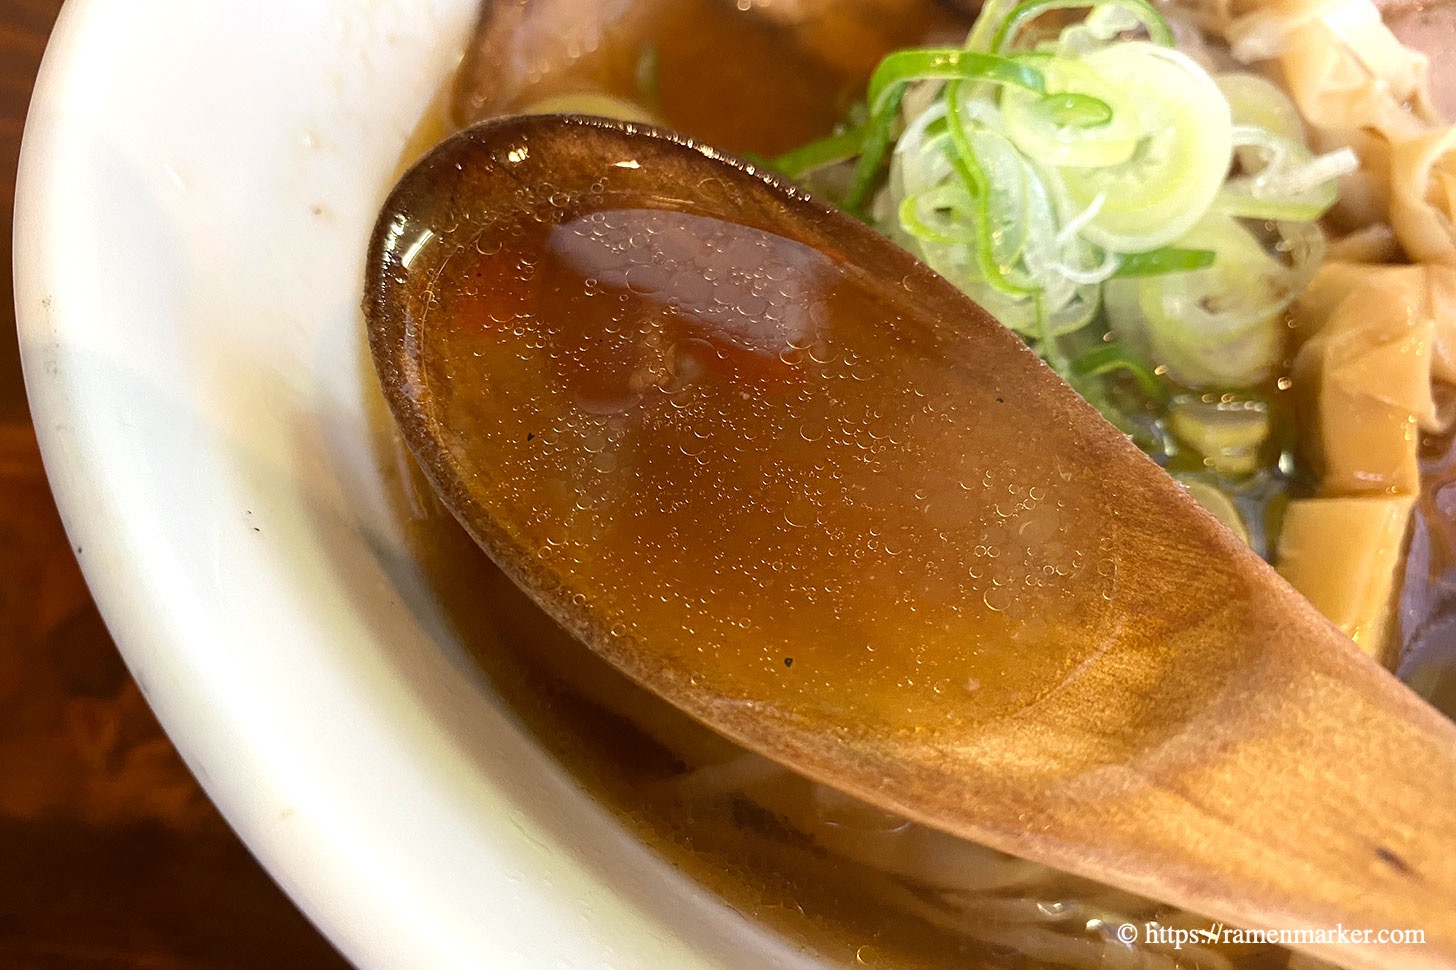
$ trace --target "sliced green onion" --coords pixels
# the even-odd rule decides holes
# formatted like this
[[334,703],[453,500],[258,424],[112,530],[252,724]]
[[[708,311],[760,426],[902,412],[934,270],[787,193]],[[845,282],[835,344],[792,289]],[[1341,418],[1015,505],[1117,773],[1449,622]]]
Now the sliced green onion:
[[1149,276],[1197,270],[1213,265],[1216,255],[1213,250],[1165,247],[1141,253],[1119,255],[1118,267],[1113,274],[1114,277],[1128,277]]
[[1114,110],[1108,103],[1095,97],[1074,91],[1044,95],[1039,104],[1049,121],[1060,127],[1083,128],[1102,127],[1112,120]]
[[1218,259],[1209,267],[1191,272],[1148,277],[1126,282],[1138,290],[1136,306],[1125,310],[1142,314],[1141,322],[1108,317],[1114,330],[1120,333],[1129,322],[1145,330],[1150,356],[1168,368],[1168,373],[1179,382],[1194,388],[1232,388],[1253,386],[1268,376],[1286,352],[1284,312],[1304,289],[1322,256],[1323,244],[1318,228],[1309,223],[1279,224],[1289,261],[1271,254],[1266,246],[1236,219],[1211,213],[1181,240],[1184,245],[1216,251]]
[[850,159],[862,154],[869,135],[869,124],[862,124],[806,144],[776,157],[769,162],[770,167],[789,178],[798,178],[809,172],[825,166]]
[[892,90],[887,101],[875,112],[867,123],[867,133],[861,154],[857,162],[851,187],[844,200],[844,207],[852,213],[861,216],[864,204],[869,196],[892,138],[894,121],[906,88],[902,84]]
[[1165,47],[1174,47],[1174,36],[1168,23],[1147,0],[1108,0],[1104,3],[1089,3],[1084,0],[1027,0],[1015,7],[998,26],[990,41],[990,50],[994,53],[1001,53],[1013,42],[1024,27],[1044,14],[1052,10],[1112,6],[1127,10],[1145,27],[1152,42]]
[[1082,378],[1102,376],[1119,371],[1128,373],[1148,397],[1163,404],[1169,399],[1168,392],[1150,364],[1129,348],[1121,343],[1114,342],[1104,344],[1076,358],[1071,364],[1071,374]]
[[1109,80],[1083,58],[1056,57],[1042,66],[1048,93],[1040,97],[1019,88],[1003,87],[999,99],[1005,130],[1025,155],[1041,164],[1060,167],[1105,168],[1129,161],[1139,146],[1141,125],[1135,99],[1128,96],[1126,88]]
[[908,83],[919,80],[976,80],[1027,88],[1042,94],[1046,89],[1042,74],[1030,65],[1002,57],[954,48],[926,48],[899,51],[888,55],[876,69],[870,81],[867,99],[871,112],[864,145],[844,207],[853,213],[861,215],[891,140],[894,123]]
[[1214,208],[1219,212],[1241,218],[1272,220],[1312,221],[1320,218],[1338,199],[1338,178],[1357,170],[1359,162],[1353,151],[1347,148],[1315,156],[1300,142],[1284,137],[1259,126],[1238,125],[1233,128],[1233,144],[1238,157],[1246,167],[1260,166],[1257,171],[1226,180],[1215,199]]
[[1058,343],[1057,336],[1052,331],[1044,303],[1043,294],[1037,293],[1032,297],[1036,318],[1040,326],[1038,347],[1041,355],[1050,367],[1065,379],[1070,373],[1067,360]]
[[942,117],[929,123],[925,129],[925,136],[928,138],[933,138],[940,135],[948,134],[949,123],[946,118]]
[[1227,101],[1202,67],[1180,52],[1141,41],[1130,41],[1093,51],[1082,59],[1086,66],[1126,93],[1135,104],[1137,150],[1124,162],[1101,167],[1063,166],[1058,169],[1072,204],[1081,210],[1102,196],[1103,204],[1081,233],[1085,239],[1113,252],[1141,252],[1174,243],[1204,215],[1226,179],[1232,154],[1232,126]]
[[[778,157],[773,166],[791,178],[855,158],[852,184],[843,207],[877,226],[990,311],[1149,451],[1167,456],[1179,449],[1166,426],[1170,386],[1241,387],[1263,378],[1282,350],[1283,314],[1322,259],[1323,236],[1312,221],[1333,198],[1333,181],[1350,159],[1311,154],[1293,130],[1289,100],[1252,74],[1219,79],[1172,46],[1172,30],[1149,0],[988,0],[963,49],[931,48],[893,52],[875,70],[859,115],[840,131]],[[1080,9],[1087,14],[1048,43],[1027,51],[1049,12]],[[1282,241],[1271,244],[1225,213],[1270,218]],[[1072,336],[1100,320],[1110,328],[1109,343]]]
[[[914,237],[925,242],[951,246],[976,243],[975,233],[966,222],[950,227],[935,225],[921,213],[926,208],[941,208],[948,201],[942,196],[936,197],[937,190],[931,190],[924,194],[905,197],[898,210],[900,225]],[[952,213],[957,212],[958,206],[951,209]]]
[[997,30],[1017,7],[1021,0],[986,0],[974,22],[965,44],[966,49],[984,52],[992,51],[992,42]]
[[963,114],[960,94],[962,89],[960,82],[952,82],[945,87],[944,100],[950,140],[955,150],[949,157],[952,165],[973,198],[979,198],[986,194],[987,187],[984,173],[981,169],[971,142]]
[[1300,141],[1304,138],[1303,123],[1297,109],[1282,90],[1272,82],[1258,75],[1245,72],[1230,72],[1215,75],[1214,80],[1229,102],[1233,122],[1237,125],[1258,126],[1284,138]]
[[884,58],[874,72],[869,83],[867,99],[873,114],[882,111],[884,101],[891,92],[912,81],[927,80],[976,80],[1019,87],[1040,93],[1045,93],[1045,81],[1040,71],[1029,64],[1009,58],[956,48],[922,48],[895,52]]
[[976,224],[977,240],[974,249],[979,267],[986,282],[995,289],[1005,293],[1024,295],[1033,292],[1030,288],[1018,285],[1007,278],[994,254],[993,228],[989,208],[989,185],[970,138],[962,110],[961,96],[962,82],[954,81],[947,85],[944,95],[951,141],[955,148],[951,161],[964,183],[969,194],[978,204]]

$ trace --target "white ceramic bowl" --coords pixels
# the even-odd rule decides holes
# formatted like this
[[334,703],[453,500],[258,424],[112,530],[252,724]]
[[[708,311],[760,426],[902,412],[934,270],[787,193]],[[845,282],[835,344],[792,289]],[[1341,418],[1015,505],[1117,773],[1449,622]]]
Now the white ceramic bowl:
[[90,586],[138,681],[194,772],[268,870],[352,961],[364,968],[792,967],[805,964],[798,948],[746,920],[664,864],[592,800],[541,749],[463,656],[405,548],[368,441],[365,410],[376,390],[360,366],[360,286],[366,236],[408,134],[465,42],[479,0],[70,0],[48,49],[25,136],[16,219],[16,291],[27,384],[49,475]]

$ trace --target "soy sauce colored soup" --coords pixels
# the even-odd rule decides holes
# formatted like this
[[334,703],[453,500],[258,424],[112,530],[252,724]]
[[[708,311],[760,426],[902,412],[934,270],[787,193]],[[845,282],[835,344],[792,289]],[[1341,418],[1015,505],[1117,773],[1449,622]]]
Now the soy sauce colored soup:
[[[426,120],[418,150],[452,128],[507,113],[567,111],[651,120],[761,161],[877,227],[982,303],[1358,643],[1450,712],[1456,645],[1456,469],[1449,432],[1456,375],[1456,240],[1450,198],[1430,190],[1456,174],[1452,134],[1429,100],[1422,56],[1401,46],[1366,0],[1238,6],[1117,0],[1083,9],[999,0],[980,14],[927,0],[537,0],[488,4],[443,119]],[[654,545],[710,540],[699,570],[661,575],[662,598],[634,609],[679,611],[705,640],[739,643],[740,681],[797,674],[813,692],[813,670],[860,654],[808,656],[794,631],[852,611],[868,648],[895,652],[946,696],[945,722],[1013,711],[1083,657],[1052,657],[1039,669],[961,649],[973,630],[1055,620],[1059,584],[1098,581],[1095,536],[1077,535],[1077,510],[996,480],[994,456],[964,454],[935,436],[935,414],[992,406],[994,375],[975,387],[939,387],[822,333],[815,311],[868,293],[814,250],[746,228],[600,200],[556,200],[546,185],[529,187],[545,205],[579,207],[563,226],[518,225],[548,256],[525,273],[561,325],[537,330],[512,319],[458,334],[442,362],[463,394],[486,383],[520,399],[522,415],[576,415],[568,424],[477,429],[509,466],[558,461],[561,439],[601,439],[587,464],[563,468],[561,501],[538,511],[558,532],[542,553],[606,575],[622,555],[650,564]],[[380,445],[425,566],[466,641],[542,740],[656,847],[743,910],[803,939],[833,967],[1315,968],[1326,964],[1276,948],[1218,941],[1123,943],[1120,924],[1205,928],[1200,918],[943,835],[864,805],[739,749],[634,686],[553,625],[462,536],[414,472],[381,414]],[[924,462],[948,455],[913,495],[865,495],[863,508],[825,507],[815,480],[872,461]],[[934,522],[966,514],[955,489],[999,489],[1008,512],[969,563],[936,560]],[[470,252],[493,252],[502,239],[468,238],[435,279],[442,312],[486,314],[484,298],[523,279],[478,277]],[[735,437],[770,399],[780,405],[771,461],[738,464],[734,481],[713,477],[697,459],[705,447],[767,448]],[[909,596],[926,618],[917,643],[880,643],[874,635],[876,601]],[[874,413],[847,413],[835,381],[880,382],[888,413],[921,415],[926,427],[892,427]],[[662,534],[630,535],[604,509],[650,508]],[[714,515],[673,524],[675,492],[713,495]],[[744,390],[711,414],[693,414],[695,384]],[[623,465],[648,423],[664,448]],[[585,382],[572,366],[587,354],[610,379]],[[916,587],[897,586],[897,560],[918,562]],[[1034,558],[1033,582],[994,582]],[[821,578],[811,590],[790,581],[803,565]],[[875,514],[904,506],[891,529]],[[874,308],[893,329],[894,306]]]
[[[926,738],[1021,710],[1063,682],[1099,642],[1122,625],[1109,611],[1119,577],[1089,506],[1103,502],[1099,471],[1080,454],[1054,454],[1030,440],[1015,460],[963,430],[974,413],[1016,423],[1047,404],[914,325],[913,297],[900,285],[885,295],[871,274],[789,237],[687,211],[638,207],[653,200],[615,183],[589,195],[542,187],[537,210],[487,230],[462,218],[454,233],[435,233],[409,266],[436,294],[426,313],[469,323],[434,332],[421,381],[442,389],[426,405],[447,432],[441,446],[456,453],[479,448],[489,461],[467,472],[486,503],[532,501],[503,527],[585,605],[610,618],[614,640],[663,642],[661,661],[676,676],[720,683],[734,697],[781,696],[801,710],[834,709],[853,721],[872,718]],[[531,257],[477,256],[482,231],[504,250]],[[705,210],[719,210],[712,185],[699,185]],[[1040,643],[1038,663],[1022,661],[1030,643]],[[487,418],[476,404],[484,393],[496,404]]]

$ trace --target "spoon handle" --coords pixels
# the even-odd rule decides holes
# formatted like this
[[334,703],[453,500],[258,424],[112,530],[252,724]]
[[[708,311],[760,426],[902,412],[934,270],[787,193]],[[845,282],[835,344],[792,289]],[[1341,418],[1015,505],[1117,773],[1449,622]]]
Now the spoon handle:
[[[947,751],[935,772],[891,779],[895,800],[929,824],[1199,912],[1234,927],[1289,931],[1276,941],[1359,970],[1431,970],[1456,966],[1456,728],[1321,620],[1303,624],[1296,603],[1268,603],[1294,619],[1269,624],[1259,659],[1214,690],[1167,676],[1138,684],[1138,662],[1096,664],[1051,696],[975,738],[974,767]],[[1387,942],[1376,935],[1382,930],[1416,930],[1409,942]],[[1014,825],[984,829],[974,820],[1014,818]],[[989,771],[986,747],[1000,752]],[[1207,927],[1218,938],[1226,928],[1222,922]],[[1202,709],[1189,716],[1190,700]]]
[[[1147,766],[1158,800],[1184,803],[1186,810],[1167,816],[1177,822],[1158,833],[1174,848],[1203,857],[1199,872],[1189,869],[1189,888],[1209,898],[1204,910],[1256,927],[1323,930],[1327,946],[1310,948],[1355,969],[1456,967],[1456,861],[1450,841],[1456,830],[1456,732],[1447,721],[1347,644],[1304,644],[1303,666],[1294,657],[1250,673],[1248,690],[1230,695],[1228,717],[1200,743],[1202,758],[1181,757],[1175,745],[1148,754]],[[1376,936],[1382,930],[1416,930],[1423,942],[1386,944]],[[1228,874],[1227,885],[1219,886],[1218,873]]]

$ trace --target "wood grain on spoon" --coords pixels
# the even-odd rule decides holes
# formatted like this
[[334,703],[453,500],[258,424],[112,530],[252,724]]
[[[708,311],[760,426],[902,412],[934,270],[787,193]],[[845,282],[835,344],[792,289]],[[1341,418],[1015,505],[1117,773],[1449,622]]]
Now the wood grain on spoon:
[[472,129],[452,138],[408,174],[387,203],[371,246],[365,301],[372,351],[394,414],[438,491],[476,540],[552,614],[630,676],[730,737],[822,781],[940,829],[1243,925],[1280,928],[1421,928],[1425,944],[1302,946],[1356,968],[1428,968],[1456,966],[1456,729],[1364,656],[996,322],[946,282],[868,227],[672,135],[589,119],[522,118]]

